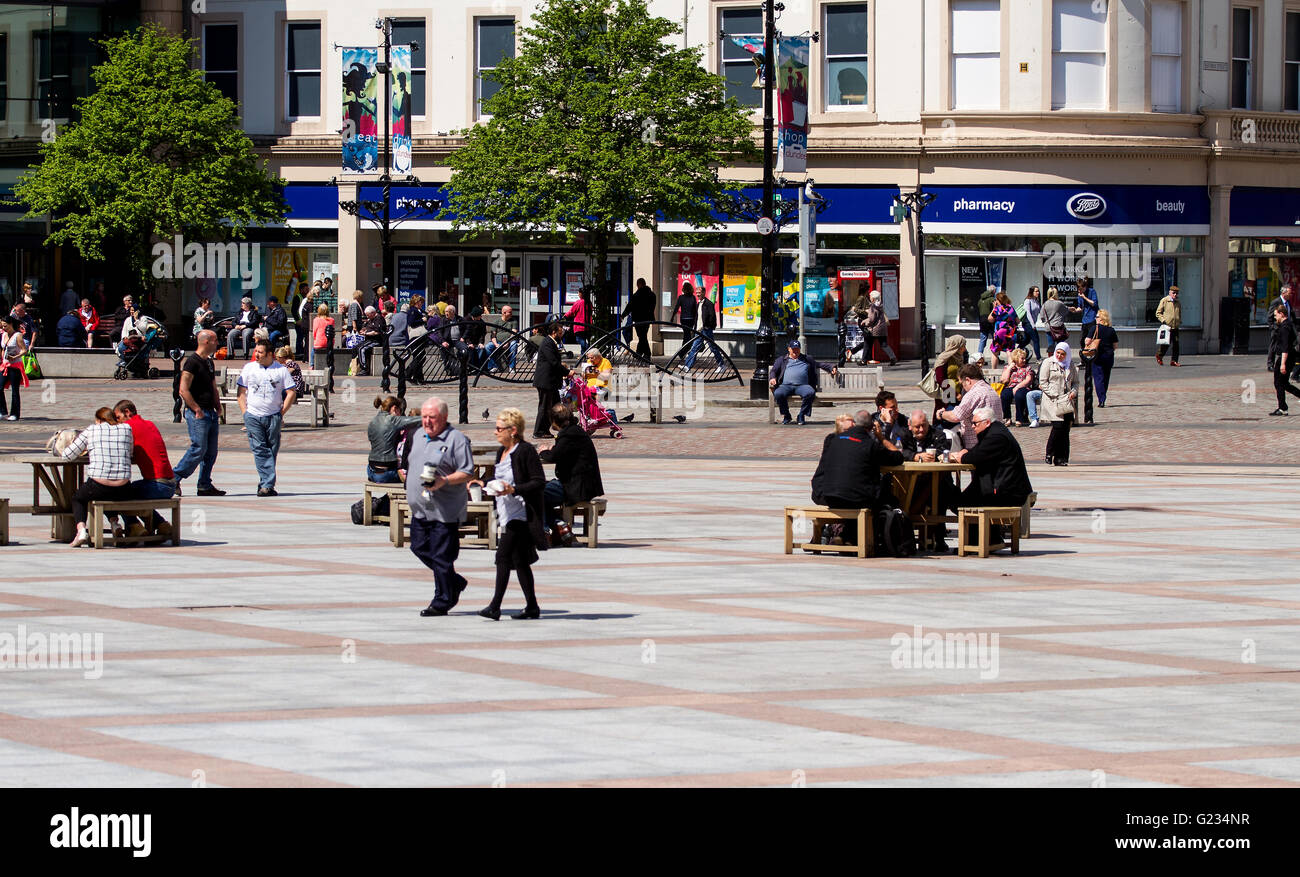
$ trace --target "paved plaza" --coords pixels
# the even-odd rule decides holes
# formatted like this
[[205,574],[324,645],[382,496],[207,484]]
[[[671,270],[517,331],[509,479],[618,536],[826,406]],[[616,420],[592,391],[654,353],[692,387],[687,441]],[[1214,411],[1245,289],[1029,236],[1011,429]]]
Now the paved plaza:
[[[1296,514],[1300,467],[1300,417],[1270,418],[1273,388],[1260,358],[1187,357],[1181,370],[1121,359],[1097,427],[1075,430],[1070,468],[1042,464],[1046,430],[1018,430],[1039,500],[1021,556],[854,559],[782,553],[782,506],[809,502],[809,478],[836,408],[818,408],[809,427],[768,427],[766,408],[723,407],[748,395],[738,386],[710,388],[685,424],[649,425],[641,412],[620,441],[597,438],[609,504],[598,548],[548,551],[535,568],[542,620],[489,622],[475,614],[490,598],[494,569],[489,551],[464,547],[457,566],[471,584],[449,617],[421,618],[433,580],[409,550],[391,548],[385,528],[353,526],[347,509],[360,495],[375,379],[340,385],[333,428],[309,430],[303,409],[289,417],[275,498],[258,499],[252,461],[237,416],[223,430],[215,481],[229,496],[196,499],[187,480],[181,546],[92,551],[49,542],[47,520],[13,514],[0,594],[0,645],[69,633],[102,640],[102,665],[0,669],[0,784],[27,786],[607,786],[1290,786],[1300,784],[1300,608]],[[174,463],[186,447],[166,381],[59,380],[24,392],[24,421],[0,424],[0,454],[33,453],[57,426],[85,425],[95,407],[129,397],[164,430]],[[491,441],[491,415],[508,403],[536,410],[531,388],[474,388],[467,431],[476,443]],[[30,503],[30,468],[0,464],[0,496]],[[912,367],[885,371],[906,412],[920,402]],[[523,607],[513,581],[505,608]]]

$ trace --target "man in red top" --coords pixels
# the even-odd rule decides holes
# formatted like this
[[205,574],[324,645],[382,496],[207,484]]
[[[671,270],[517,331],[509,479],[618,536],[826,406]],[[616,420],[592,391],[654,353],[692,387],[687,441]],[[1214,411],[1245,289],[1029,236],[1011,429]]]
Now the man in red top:
[[[133,461],[140,471],[143,480],[134,481],[129,485],[135,498],[144,499],[157,499],[170,498],[176,494],[177,484],[164,441],[156,425],[140,416],[134,402],[122,399],[113,409],[119,423],[127,423],[132,427],[133,445]],[[128,536],[143,536],[151,532],[141,519],[128,518]],[[171,536],[171,525],[155,512],[153,516],[153,532],[163,535]]]

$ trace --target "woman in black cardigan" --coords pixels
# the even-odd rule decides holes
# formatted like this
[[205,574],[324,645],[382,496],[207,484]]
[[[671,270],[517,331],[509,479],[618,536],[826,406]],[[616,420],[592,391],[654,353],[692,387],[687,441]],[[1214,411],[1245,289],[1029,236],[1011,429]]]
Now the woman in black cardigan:
[[[497,456],[496,479],[505,483],[495,498],[498,533],[495,593],[491,603],[478,614],[495,621],[500,619],[501,608],[512,568],[516,573],[526,600],[525,610],[511,617],[517,620],[539,619],[540,611],[535,594],[531,565],[538,560],[537,550],[546,550],[549,544],[542,529],[542,500],[545,478],[540,459],[534,446],[523,439],[526,420],[518,408],[505,408],[496,418],[496,437],[501,446]],[[510,464],[507,468],[501,464],[508,456]]]

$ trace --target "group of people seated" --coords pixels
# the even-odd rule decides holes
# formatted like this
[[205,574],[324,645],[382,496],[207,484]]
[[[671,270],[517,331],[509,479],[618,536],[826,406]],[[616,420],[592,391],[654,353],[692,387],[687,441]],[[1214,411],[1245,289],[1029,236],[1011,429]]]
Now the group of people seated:
[[[820,460],[811,481],[813,502],[835,509],[871,509],[875,514],[898,506],[892,475],[881,470],[908,462],[954,462],[974,465],[971,483],[959,493],[952,472],[939,471],[922,473],[912,497],[912,508],[899,510],[912,520],[927,514],[955,513],[959,507],[1022,507],[1032,491],[1021,447],[990,405],[973,408],[961,438],[938,422],[932,423],[924,410],[916,409],[904,420],[893,392],[882,390],[876,397],[876,411],[864,410],[836,417],[835,431],[824,439]],[[827,541],[853,539],[852,528],[839,528],[843,531],[827,537]],[[940,509],[928,509],[934,486],[931,479],[937,479]],[[946,533],[934,540],[938,551],[947,551]]]

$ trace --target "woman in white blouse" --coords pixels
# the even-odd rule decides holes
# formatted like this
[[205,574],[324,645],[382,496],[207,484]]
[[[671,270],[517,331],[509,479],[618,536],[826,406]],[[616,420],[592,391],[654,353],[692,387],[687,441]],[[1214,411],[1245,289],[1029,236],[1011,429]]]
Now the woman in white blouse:
[[539,619],[540,611],[535,594],[531,565],[538,560],[537,549],[546,550],[549,544],[542,527],[542,496],[546,481],[539,456],[535,447],[523,439],[525,427],[524,415],[518,408],[505,408],[496,419],[496,438],[501,445],[495,468],[495,476],[504,486],[496,496],[496,520],[498,531],[498,546],[495,560],[497,569],[494,598],[479,614],[494,621],[500,619],[502,602],[508,586],[511,570],[515,571],[526,600],[525,610],[511,617],[516,620]]
[[[72,510],[77,531],[70,545],[76,547],[88,544],[91,538],[87,528],[88,505],[95,500],[120,501],[132,498],[129,486],[132,462],[133,442],[132,430],[129,424],[117,422],[112,409],[103,406],[95,412],[95,423],[84,430],[62,453],[63,460],[74,460],[89,452],[89,462],[85,474],[85,481],[72,496]],[[124,533],[119,522],[114,527],[114,536],[120,538]]]

